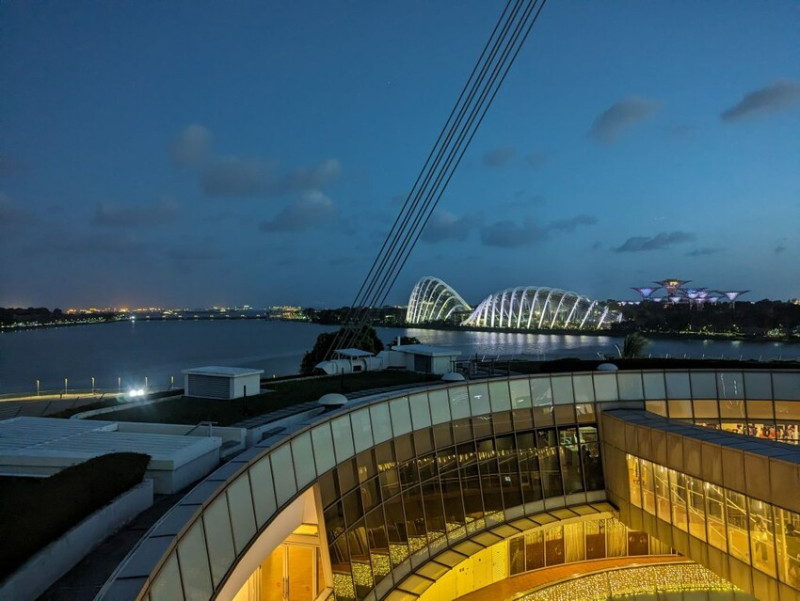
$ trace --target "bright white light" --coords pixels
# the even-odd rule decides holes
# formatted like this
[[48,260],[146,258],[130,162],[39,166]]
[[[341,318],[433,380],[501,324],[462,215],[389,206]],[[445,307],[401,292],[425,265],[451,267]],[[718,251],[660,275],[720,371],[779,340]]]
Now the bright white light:
[[141,397],[145,395],[145,393],[144,389],[132,389],[128,391],[128,396],[132,398],[139,397]]

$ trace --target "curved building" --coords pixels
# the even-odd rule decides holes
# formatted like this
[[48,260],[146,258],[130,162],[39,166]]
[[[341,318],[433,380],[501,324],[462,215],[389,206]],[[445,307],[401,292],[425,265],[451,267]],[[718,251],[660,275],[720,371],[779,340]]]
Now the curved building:
[[406,324],[419,324],[433,322],[439,322],[451,320],[456,314],[470,312],[471,308],[458,293],[441,279],[429,275],[420,279],[413,289],[409,301],[406,318]]
[[380,393],[269,431],[259,442],[216,470],[175,505],[145,536],[106,584],[96,599],[120,601],[321,601],[400,601],[493,598],[490,586],[520,587],[499,597],[538,600],[606,598],[615,594],[647,594],[678,599],[753,599],[789,601],[800,600],[800,497],[797,493],[800,460],[792,445],[736,433],[738,427],[779,428],[790,443],[800,421],[800,371],[699,369],[557,373],[452,383]]
[[590,299],[573,292],[543,287],[528,286],[507,289],[493,294],[482,301],[462,325],[486,328],[543,330],[554,329],[595,330],[607,327],[610,323],[621,321],[621,314],[612,310],[604,303]]

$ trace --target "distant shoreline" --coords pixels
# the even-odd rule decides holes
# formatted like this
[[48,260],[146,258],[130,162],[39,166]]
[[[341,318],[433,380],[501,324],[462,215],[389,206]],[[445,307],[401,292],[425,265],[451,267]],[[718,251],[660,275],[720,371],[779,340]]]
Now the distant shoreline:
[[[0,333],[4,333],[51,328],[106,324],[128,321],[154,322],[217,321],[222,322],[240,320],[278,321],[336,327],[342,324],[302,320],[274,318],[267,315],[227,314],[223,315],[198,313],[187,316],[142,315],[132,319],[128,316],[91,320],[80,320],[34,325],[24,325],[0,328]],[[580,331],[568,329],[529,330],[525,329],[448,326],[441,324],[418,324],[408,325],[386,324],[373,324],[373,327],[404,330],[415,329],[442,331],[500,333],[509,334],[522,334],[564,336],[579,336],[623,338],[627,333],[606,330],[590,330]],[[749,334],[736,335],[717,333],[679,332],[657,332],[639,331],[642,335],[649,339],[672,340],[711,340],[715,341],[768,342],[800,344],[800,336],[783,336],[779,337]]]

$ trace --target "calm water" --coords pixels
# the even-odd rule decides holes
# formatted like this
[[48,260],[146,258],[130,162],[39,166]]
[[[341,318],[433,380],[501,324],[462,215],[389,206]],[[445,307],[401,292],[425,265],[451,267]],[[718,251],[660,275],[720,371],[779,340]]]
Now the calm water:
[[[181,369],[209,365],[241,366],[263,369],[267,375],[287,375],[296,373],[304,352],[312,347],[318,334],[336,328],[305,323],[251,320],[211,321],[143,321],[32,330],[0,334],[0,393],[35,391],[37,378],[43,390],[63,390],[64,378],[68,378],[69,389],[89,389],[94,376],[96,388],[110,390],[142,386],[146,376],[151,389],[168,388],[172,376],[176,386],[182,386]],[[451,347],[462,351],[463,356],[522,355],[538,359],[549,359],[567,356],[595,358],[600,354],[615,353],[614,346],[620,340],[612,337],[519,334],[382,328],[377,331],[385,343],[402,334],[415,336],[425,343]],[[800,359],[800,344],[684,340],[655,340],[644,351],[655,356],[724,357]]]

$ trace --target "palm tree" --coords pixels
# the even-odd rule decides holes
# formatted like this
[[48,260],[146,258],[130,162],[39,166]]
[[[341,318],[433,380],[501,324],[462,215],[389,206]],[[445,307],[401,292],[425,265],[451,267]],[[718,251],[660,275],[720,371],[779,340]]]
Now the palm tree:
[[644,348],[651,342],[639,332],[634,332],[625,336],[622,347],[615,345],[619,358],[630,359],[641,357]]

